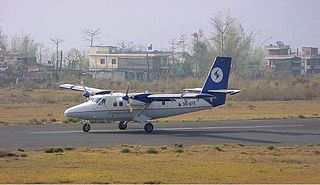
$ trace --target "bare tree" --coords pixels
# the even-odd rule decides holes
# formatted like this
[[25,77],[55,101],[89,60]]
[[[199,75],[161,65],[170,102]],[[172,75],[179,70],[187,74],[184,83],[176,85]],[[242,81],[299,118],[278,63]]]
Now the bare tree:
[[179,39],[178,44],[177,42],[178,46],[182,49],[183,54],[185,54],[186,50],[186,46],[187,38],[186,34],[182,34]]
[[219,11],[218,16],[211,18],[211,23],[215,29],[218,33],[212,33],[216,36],[211,37],[212,41],[213,40],[221,46],[221,54],[223,57],[224,53],[224,47],[226,35],[226,33],[231,25],[236,21],[236,18],[234,18],[230,15],[228,14],[225,18],[223,21],[222,19]]
[[101,30],[99,27],[98,29],[92,30],[88,29],[84,29],[81,31],[83,36],[83,39],[86,41],[90,41],[90,47],[92,47],[94,43],[94,40],[97,39],[99,34],[101,34]]
[[55,69],[58,70],[59,68],[59,44],[65,41],[64,39],[54,38],[50,38],[51,43],[50,41],[50,43],[55,45],[56,47],[56,64]]

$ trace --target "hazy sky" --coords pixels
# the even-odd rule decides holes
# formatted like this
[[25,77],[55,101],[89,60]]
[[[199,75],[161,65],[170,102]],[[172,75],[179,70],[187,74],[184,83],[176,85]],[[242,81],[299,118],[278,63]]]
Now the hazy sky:
[[80,30],[84,28],[101,28],[102,32],[99,44],[110,45],[117,45],[120,40],[127,40],[141,43],[145,45],[152,43],[155,49],[161,49],[169,47],[168,41],[173,38],[177,38],[182,34],[187,34],[190,39],[190,34],[196,31],[200,28],[203,29],[206,36],[210,35],[212,31],[212,27],[210,24],[210,18],[217,14],[219,11],[223,12],[228,11],[242,23],[248,32],[254,30],[261,32],[256,39],[258,44],[271,37],[267,44],[273,43],[278,40],[282,40],[285,44],[289,44],[293,47],[312,46],[320,47],[320,0],[0,0],[0,25],[5,33],[11,36],[21,33],[21,30],[29,34],[36,40],[44,43],[49,46],[49,37],[56,37],[67,40],[61,45],[63,49],[68,49],[72,47],[85,48],[89,43],[82,40]]

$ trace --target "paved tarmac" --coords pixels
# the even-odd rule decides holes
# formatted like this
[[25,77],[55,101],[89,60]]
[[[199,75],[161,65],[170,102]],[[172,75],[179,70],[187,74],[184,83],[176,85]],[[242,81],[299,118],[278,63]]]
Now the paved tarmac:
[[137,123],[129,123],[127,130],[123,131],[118,129],[116,124],[97,124],[91,124],[91,130],[88,134],[81,131],[82,124],[33,125],[0,126],[0,149],[14,150],[19,148],[24,149],[41,149],[52,146],[71,147],[101,147],[109,145],[119,145],[123,144],[138,145],[165,145],[169,146],[178,143],[185,145],[198,145],[217,144],[232,143],[248,145],[281,145],[285,146],[296,145],[320,144],[320,119],[294,119],[290,120],[261,120],[239,121],[223,121],[201,122],[162,123],[154,123],[154,131],[150,134],[145,133],[141,124]]

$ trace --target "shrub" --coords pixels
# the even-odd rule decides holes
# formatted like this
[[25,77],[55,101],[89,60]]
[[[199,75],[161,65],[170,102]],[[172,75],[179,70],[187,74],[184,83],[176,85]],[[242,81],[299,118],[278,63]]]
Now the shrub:
[[272,150],[276,149],[275,148],[275,147],[271,145],[267,147],[267,149]]
[[222,151],[222,149],[218,146],[214,146],[214,149],[217,151]]
[[64,152],[64,149],[59,147],[52,147],[45,149],[45,152],[48,153],[60,153]]
[[70,151],[75,149],[72,147],[65,147],[64,150],[66,151]]
[[51,118],[50,121],[52,123],[53,123],[58,121],[54,118]]
[[175,148],[176,147],[182,148],[183,146],[183,144],[175,144]]
[[121,153],[130,153],[130,151],[128,147],[122,147],[121,149]]
[[185,151],[181,148],[176,148],[175,153],[183,153]]
[[166,150],[168,148],[165,146],[161,146],[162,151],[163,150]]
[[162,184],[162,182],[160,181],[145,181],[144,184]]
[[154,148],[149,148],[147,151],[148,154],[158,154],[158,151]]
[[42,124],[42,122],[36,119],[32,119],[27,122],[30,124]]
[[4,151],[0,151],[0,158],[7,157],[27,157],[27,155],[26,154],[22,154],[20,155],[15,153]]

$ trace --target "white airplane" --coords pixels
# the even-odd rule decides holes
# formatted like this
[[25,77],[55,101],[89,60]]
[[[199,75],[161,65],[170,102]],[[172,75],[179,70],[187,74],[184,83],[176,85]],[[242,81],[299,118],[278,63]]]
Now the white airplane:
[[83,92],[83,96],[90,98],[87,102],[77,105],[66,110],[64,113],[67,117],[86,120],[86,122],[82,128],[84,132],[89,132],[90,128],[89,120],[119,121],[119,130],[126,130],[128,121],[134,121],[143,124],[145,132],[149,133],[153,131],[153,126],[150,120],[160,118],[182,114],[213,108],[225,104],[227,94],[233,95],[240,92],[241,90],[227,90],[231,62],[231,58],[227,57],[217,57],[210,70],[202,88],[184,89],[184,92],[180,94],[163,94],[141,93],[129,93],[129,85],[126,92],[127,93],[116,93],[111,90],[106,90],[68,84],[64,84],[60,85],[60,88],[69,89]]

